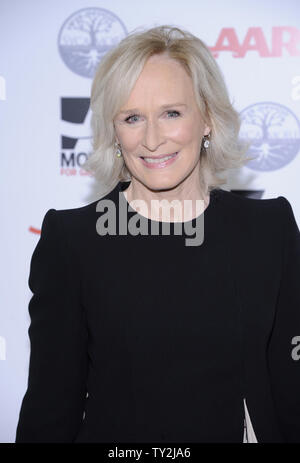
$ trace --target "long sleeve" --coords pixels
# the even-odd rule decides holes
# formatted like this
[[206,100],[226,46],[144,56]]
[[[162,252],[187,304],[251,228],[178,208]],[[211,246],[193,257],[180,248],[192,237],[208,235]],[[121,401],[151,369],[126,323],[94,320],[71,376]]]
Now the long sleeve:
[[41,235],[31,259],[29,282],[29,286],[33,294],[29,304],[29,312],[31,320],[28,332],[31,346],[27,389],[22,402],[16,434],[16,443],[27,442],[72,442],[79,430],[83,418],[86,390],[88,361],[87,346],[87,332],[85,314],[80,299],[80,276],[76,256],[69,247],[67,238],[63,232],[61,212],[50,208],[43,219]]
[[274,403],[282,433],[286,442],[300,443],[300,351],[299,347],[300,335],[300,233],[290,204],[286,198],[281,197],[285,218],[282,277],[278,295],[275,319],[270,339],[268,352],[269,370]]

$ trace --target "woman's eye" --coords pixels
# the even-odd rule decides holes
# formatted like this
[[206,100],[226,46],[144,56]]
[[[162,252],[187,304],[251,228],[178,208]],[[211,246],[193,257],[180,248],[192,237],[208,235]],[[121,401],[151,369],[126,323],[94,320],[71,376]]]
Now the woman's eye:
[[[181,114],[177,111],[168,111],[168,114],[175,114],[176,115],[175,118],[179,116]],[[173,118],[175,117],[170,117]]]
[[[132,124],[136,122],[138,122],[137,121],[139,117],[138,115],[129,115],[125,120],[128,124]],[[170,115],[174,115],[168,118],[176,118],[181,115],[180,114],[178,111],[172,110],[174,111],[167,111],[167,114]]]
[[130,125],[132,122],[136,122],[136,121],[131,119],[136,118],[138,118],[138,115],[132,115],[128,117],[125,119],[125,122],[128,122]]

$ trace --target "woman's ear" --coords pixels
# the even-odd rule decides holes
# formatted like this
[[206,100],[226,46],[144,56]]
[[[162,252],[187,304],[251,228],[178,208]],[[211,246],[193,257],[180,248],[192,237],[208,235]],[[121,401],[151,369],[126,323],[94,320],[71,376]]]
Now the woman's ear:
[[205,124],[204,134],[206,137],[209,133],[210,135],[211,129],[211,128]]

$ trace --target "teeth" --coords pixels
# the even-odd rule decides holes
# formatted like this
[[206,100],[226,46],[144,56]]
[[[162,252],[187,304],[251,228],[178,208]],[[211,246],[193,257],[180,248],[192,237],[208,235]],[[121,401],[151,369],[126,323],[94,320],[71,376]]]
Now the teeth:
[[174,154],[166,156],[166,157],[158,159],[146,158],[144,158],[145,161],[149,163],[160,163],[164,162],[173,157],[178,153],[174,153]]

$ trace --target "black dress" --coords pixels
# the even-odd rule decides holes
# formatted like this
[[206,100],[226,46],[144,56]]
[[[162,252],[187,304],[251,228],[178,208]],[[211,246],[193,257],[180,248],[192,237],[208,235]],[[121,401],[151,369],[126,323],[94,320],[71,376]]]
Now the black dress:
[[[209,204],[204,213],[204,242],[198,246],[185,246],[187,233],[174,234],[175,223],[170,224],[171,235],[115,235],[99,236],[96,232],[96,202],[73,211],[70,215],[70,229],[67,235],[61,234],[63,211],[49,210],[44,219],[41,237],[32,258],[29,284],[34,294],[28,306],[32,321],[29,331],[31,351],[28,389],[22,403],[15,442],[243,442],[244,411],[242,381],[241,326],[239,307],[236,300],[226,236],[222,232],[219,214],[221,189],[211,191]],[[108,197],[118,203],[119,195],[130,183],[118,183]],[[129,208],[128,220],[134,216],[151,225],[151,221]],[[78,250],[71,241],[71,234],[77,237]],[[188,224],[196,227],[196,218]]]
[[[204,242],[198,246],[187,246],[185,240],[192,237],[190,231],[175,235],[175,223],[170,223],[170,235],[163,234],[162,223],[158,222],[160,232],[158,236],[147,235],[127,236],[112,242],[115,257],[118,261],[119,270],[114,276],[117,292],[111,295],[111,276],[107,272],[102,278],[111,307],[117,307],[121,296],[123,309],[119,324],[127,351],[126,362],[121,369],[126,369],[125,382],[120,374],[116,388],[117,400],[124,401],[132,400],[135,424],[146,441],[193,442],[242,442],[244,412],[241,379],[240,319],[230,269],[230,260],[227,252],[226,239],[218,222],[218,190],[212,190],[210,197],[210,202],[204,213]],[[130,209],[129,219],[136,214],[151,228],[151,221]],[[118,185],[118,190],[127,188],[128,184]],[[196,219],[192,219],[188,225],[196,226]],[[116,363],[113,368],[119,369],[120,365]]]

